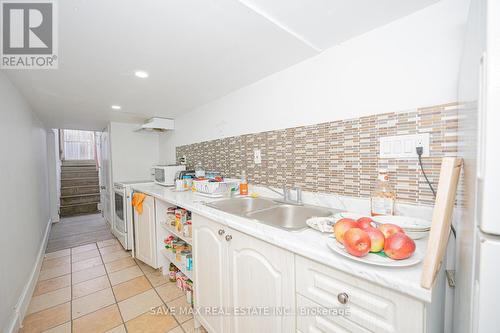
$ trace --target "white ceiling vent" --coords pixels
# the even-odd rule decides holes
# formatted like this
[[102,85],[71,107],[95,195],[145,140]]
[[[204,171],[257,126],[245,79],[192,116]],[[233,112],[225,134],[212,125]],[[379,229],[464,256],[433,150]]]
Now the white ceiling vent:
[[145,122],[140,128],[139,130],[160,131],[174,130],[174,121],[173,119],[165,118],[154,117]]

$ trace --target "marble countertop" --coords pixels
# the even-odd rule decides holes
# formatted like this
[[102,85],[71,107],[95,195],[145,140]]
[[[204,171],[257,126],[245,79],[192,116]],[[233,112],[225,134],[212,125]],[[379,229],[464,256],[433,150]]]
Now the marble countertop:
[[[214,199],[195,194],[190,191],[184,192],[177,192],[169,188],[150,183],[133,185],[134,190],[150,195],[156,198],[184,208],[234,229],[275,245],[325,265],[363,279],[368,280],[385,287],[413,297],[419,300],[429,303],[431,302],[432,290],[423,289],[420,285],[420,279],[422,267],[422,262],[414,266],[401,268],[393,267],[381,267],[360,263],[342,256],[330,250],[326,244],[326,239],[330,235],[311,229],[296,232],[292,232],[274,227],[249,219],[220,211],[205,205],[205,203],[221,199]],[[306,195],[303,200],[309,204],[315,204],[337,209],[349,209],[353,203],[345,199],[330,200],[324,197],[313,198]],[[249,189],[267,197],[277,196],[267,189],[253,187]],[[422,217],[426,217],[430,214],[428,209],[424,207],[418,214]],[[427,243],[423,240],[417,240],[417,247],[425,249]],[[358,209],[349,211],[356,211],[363,213],[362,205],[358,204]],[[414,215],[418,211],[413,211]]]

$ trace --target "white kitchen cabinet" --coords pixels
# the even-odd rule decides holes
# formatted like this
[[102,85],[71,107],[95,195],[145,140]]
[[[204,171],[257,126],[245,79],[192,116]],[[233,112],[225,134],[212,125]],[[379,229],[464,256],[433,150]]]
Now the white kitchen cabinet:
[[220,333],[229,332],[226,323],[226,318],[222,315],[213,315],[209,313],[203,313],[204,310],[221,308],[227,304],[228,295],[227,278],[227,245],[224,236],[225,231],[222,225],[200,216],[193,214],[192,220],[193,222],[193,265],[194,278],[196,285],[194,289],[196,306],[201,309],[199,320],[204,327],[210,332],[215,332]]
[[155,210],[155,199],[151,196],[147,195],[143,202],[143,210],[142,214],[138,214],[137,210],[134,209],[134,229],[135,247],[134,252],[136,258],[149,265],[154,268],[158,268],[157,251],[157,240]]
[[[306,314],[297,316],[297,328],[299,332],[347,332],[366,333],[370,332],[385,333],[397,333],[401,332],[410,333],[420,333],[425,332],[425,307],[423,302],[379,286],[366,280],[356,278],[348,274],[336,270],[300,256],[296,256],[296,275],[297,301],[300,311],[305,311]],[[306,313],[309,309],[317,310],[336,309],[347,311],[345,316],[327,313],[317,312]]]
[[230,317],[230,332],[238,333],[249,332],[292,332],[296,329],[294,317],[289,315],[295,308],[295,300],[294,289],[295,285],[294,272],[294,255],[290,252],[232,229],[227,229],[228,242],[229,274],[230,307],[236,309],[262,309],[270,312],[260,315],[252,314],[247,316],[239,315]]
[[[197,305],[202,308],[199,320],[209,332],[219,333],[224,332],[239,333],[250,332],[295,332],[295,317],[288,315],[280,315],[285,311],[292,311],[295,307],[294,255],[292,253],[255,238],[221,225],[202,216],[193,215],[194,267],[196,285],[195,293]],[[239,311],[238,315],[224,316],[215,316],[202,313],[205,308],[216,308]],[[250,311],[261,311],[257,314],[246,315]],[[278,311],[276,316],[273,311]]]

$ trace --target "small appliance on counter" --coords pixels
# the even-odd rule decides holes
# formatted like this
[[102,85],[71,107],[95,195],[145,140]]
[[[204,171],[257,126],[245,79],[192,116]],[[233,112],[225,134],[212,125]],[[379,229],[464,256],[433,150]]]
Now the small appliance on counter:
[[154,183],[164,186],[174,186],[176,177],[178,172],[187,170],[185,165],[159,165],[154,167]]

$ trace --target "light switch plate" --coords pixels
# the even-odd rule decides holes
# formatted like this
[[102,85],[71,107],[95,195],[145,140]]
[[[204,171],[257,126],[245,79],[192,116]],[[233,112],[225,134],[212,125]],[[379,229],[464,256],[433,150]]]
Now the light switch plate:
[[261,164],[261,150],[259,149],[255,149],[254,152],[254,163],[257,164]]
[[393,136],[385,137],[380,138],[379,157],[382,158],[409,159],[418,157],[416,153],[416,147],[423,146],[423,152],[422,157],[429,157],[430,137],[430,133],[420,133],[422,134]]

